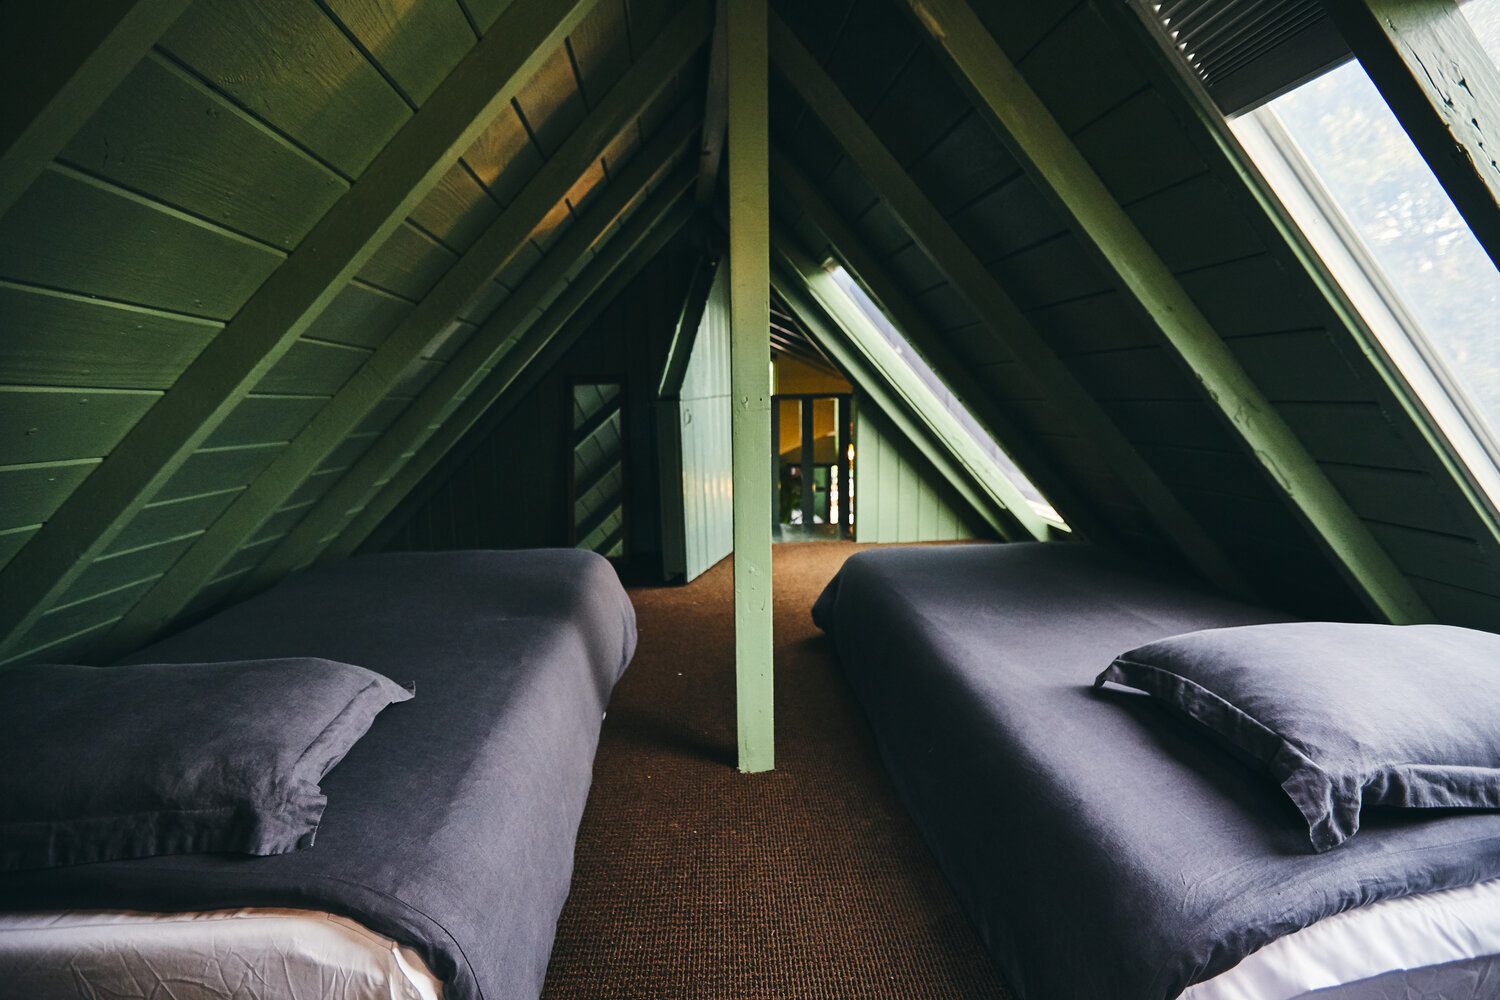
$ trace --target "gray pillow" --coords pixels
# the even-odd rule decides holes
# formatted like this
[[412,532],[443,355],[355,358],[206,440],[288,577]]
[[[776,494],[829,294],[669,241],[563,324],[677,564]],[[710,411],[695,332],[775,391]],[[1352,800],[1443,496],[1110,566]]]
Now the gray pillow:
[[1108,681],[1146,692],[1209,729],[1268,769],[1305,818],[1314,851],[1326,851],[1358,831],[1361,806],[1500,808],[1500,635],[1442,625],[1399,626],[1310,622],[1211,629],[1157,641],[1122,654],[1095,680],[1096,687]]
[[358,666],[321,659],[303,658],[191,664],[156,664],[97,667],[45,664],[16,666],[0,672],[0,870],[8,871],[167,854],[202,852],[282,853],[311,845],[326,803],[318,784],[388,704],[409,699],[413,693],[381,675]]

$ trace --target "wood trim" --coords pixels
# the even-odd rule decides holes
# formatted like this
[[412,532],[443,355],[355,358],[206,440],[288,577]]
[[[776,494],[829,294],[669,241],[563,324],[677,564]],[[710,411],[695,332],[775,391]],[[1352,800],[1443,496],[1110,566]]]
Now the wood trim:
[[854,161],[930,258],[1014,353],[1042,390],[1072,422],[1080,437],[1095,444],[1100,458],[1118,475],[1165,536],[1208,581],[1231,594],[1250,597],[1254,593],[1210,535],[1202,528],[1030,323],[985,266],[946,221],[823,70],[783,23],[772,15],[771,48],[773,63]]
[[736,690],[738,767],[744,773],[774,769],[774,756],[771,526],[764,517],[764,499],[772,487],[766,458],[770,453],[770,263],[768,29],[769,12],[765,0],[733,0],[727,6],[727,72],[729,219],[729,248],[731,412]]
[[1204,389],[1281,494],[1336,558],[1344,575],[1354,583],[1370,608],[1395,624],[1432,620],[1430,610],[1241,366],[1197,306],[964,0],[907,0],[992,129],[1066,219],[1072,231],[1123,294]]
[[516,0],[503,15],[280,266],[267,279],[166,393],[0,574],[0,651],[12,648],[263,377],[420,202],[598,0],[585,0],[559,5],[553,0]]
[[[627,129],[701,46],[709,30],[702,6],[688,5],[499,216],[309,423],[116,627],[109,640],[123,649],[141,645],[173,620],[302,483],[390,392],[429,342],[457,315],[479,290],[527,244],[532,233],[622,130]],[[696,123],[679,114],[661,141],[671,147],[685,141]]]
[[191,0],[33,0],[8,10],[6,30],[0,37],[0,91],[6,95],[0,110],[0,217],[5,214],[187,8]]
[[[472,384],[494,365],[499,372],[531,341],[525,335],[534,322],[539,305],[564,277],[682,151],[691,135],[682,135],[675,144],[642,150],[578,223],[574,224],[516,290],[410,405],[235,591],[242,596],[255,592],[311,559],[358,505],[400,465],[403,457],[419,445],[432,427],[457,418],[451,413],[456,407],[466,411],[476,391]],[[608,242],[605,253],[615,253],[619,237]]]
[[714,31],[711,44],[702,135],[700,168],[695,190],[695,199],[700,208],[709,205],[714,198],[724,147],[727,128],[727,44],[726,25],[728,0],[717,0]]

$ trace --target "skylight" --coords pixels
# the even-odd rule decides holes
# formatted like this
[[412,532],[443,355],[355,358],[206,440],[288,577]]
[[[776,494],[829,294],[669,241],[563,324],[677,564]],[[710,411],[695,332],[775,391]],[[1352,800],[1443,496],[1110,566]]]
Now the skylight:
[[826,266],[829,273],[839,287],[871,322],[907,366],[931,392],[933,396],[970,436],[979,448],[1012,484],[1038,515],[1059,526],[1064,525],[1064,521],[1018,467],[948,388],[941,378],[907,342],[905,338],[858,282],[840,263],[830,260]]
[[[1395,363],[1492,498],[1500,498],[1500,454],[1494,432],[1500,425],[1500,275],[1361,67],[1353,61],[1232,122],[1236,134]],[[1471,0],[1463,9],[1492,57],[1500,52],[1500,0]]]

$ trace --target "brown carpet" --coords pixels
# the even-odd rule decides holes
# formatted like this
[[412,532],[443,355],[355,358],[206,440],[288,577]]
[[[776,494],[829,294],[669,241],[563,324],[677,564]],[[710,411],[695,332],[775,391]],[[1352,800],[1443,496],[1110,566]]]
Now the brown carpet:
[[830,644],[812,624],[808,609],[845,558],[863,545],[827,542],[774,546],[777,770],[746,776],[735,771],[731,569],[727,560],[688,586],[631,588],[641,633],[639,649],[611,702],[595,767],[595,781],[580,830],[571,895],[561,915],[543,1000],[837,998],[1004,1000],[1004,992],[941,874],[894,795],[862,716],[839,676]]

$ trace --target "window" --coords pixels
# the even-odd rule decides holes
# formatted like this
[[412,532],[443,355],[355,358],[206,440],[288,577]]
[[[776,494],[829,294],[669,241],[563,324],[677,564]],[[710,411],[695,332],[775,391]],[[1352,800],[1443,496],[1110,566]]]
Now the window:
[[[1233,121],[1234,131],[1285,205],[1461,457],[1492,498],[1500,499],[1500,451],[1494,431],[1500,427],[1500,274],[1357,62],[1350,62]],[[1474,0],[1463,8],[1492,57],[1500,50],[1500,0]]]

